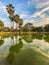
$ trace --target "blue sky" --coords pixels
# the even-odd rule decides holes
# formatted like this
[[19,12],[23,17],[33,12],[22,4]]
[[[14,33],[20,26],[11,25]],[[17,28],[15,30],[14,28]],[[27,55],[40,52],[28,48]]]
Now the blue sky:
[[34,24],[32,25],[39,26],[44,26],[45,24],[49,24],[49,0],[0,0],[0,19],[4,21],[5,26],[10,26],[10,24],[11,26],[10,21],[8,17],[9,16],[6,10],[6,6],[10,3],[14,6],[15,12],[15,14],[19,14],[21,18],[22,18],[24,22],[22,23],[25,24],[29,22]]

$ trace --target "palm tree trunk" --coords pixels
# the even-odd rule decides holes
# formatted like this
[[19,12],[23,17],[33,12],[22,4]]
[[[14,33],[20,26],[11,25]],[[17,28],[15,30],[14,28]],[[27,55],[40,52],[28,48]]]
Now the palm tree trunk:
[[21,25],[19,25],[19,35],[21,35]]
[[13,33],[14,31],[14,21],[12,21],[13,25],[12,23]]

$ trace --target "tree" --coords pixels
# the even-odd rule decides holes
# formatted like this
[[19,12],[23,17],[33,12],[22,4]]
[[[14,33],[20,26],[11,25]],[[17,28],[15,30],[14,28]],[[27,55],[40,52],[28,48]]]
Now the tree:
[[2,30],[4,25],[3,21],[0,20],[0,30]]
[[18,22],[19,26],[19,33],[21,31],[21,27],[23,23],[23,21],[17,13],[16,16],[15,14],[13,18],[17,25]]
[[[14,29],[14,22],[13,21],[15,21],[16,24],[18,23],[19,25],[20,30],[22,28],[20,28],[23,22],[22,18],[21,20],[20,17],[18,14],[14,15],[14,8],[12,4],[10,4],[6,6],[8,7],[6,8],[9,15],[9,19],[13,22],[13,25],[11,28]],[[16,26],[17,26],[17,25],[16,25]]]
[[23,24],[23,20],[21,19],[20,18],[18,22],[19,24],[19,33],[20,35],[22,24]]
[[45,24],[44,30],[45,32],[49,32],[49,24],[47,24],[46,26]]
[[6,8],[9,15],[9,20],[10,18],[11,22],[13,22],[12,28],[14,29],[14,24],[13,20],[14,12],[14,8],[12,4],[9,4],[9,6],[8,4]]
[[41,27],[37,27],[33,28],[33,31],[36,32],[43,32],[43,27],[39,26]]
[[17,24],[20,16],[17,14],[16,15],[15,14],[13,18],[16,24],[16,28],[17,28]]
[[16,23],[18,23],[18,21],[20,17],[17,13],[16,16],[15,14],[13,18]]
[[32,23],[28,23],[23,26],[23,31],[31,31],[33,27],[33,24]]
[[9,32],[11,29],[8,27],[4,27],[4,31],[7,32]]

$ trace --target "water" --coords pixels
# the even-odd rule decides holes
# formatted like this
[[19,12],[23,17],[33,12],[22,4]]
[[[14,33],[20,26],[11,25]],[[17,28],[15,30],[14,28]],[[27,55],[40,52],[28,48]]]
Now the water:
[[32,34],[28,35],[23,35],[9,36],[0,36],[0,64],[3,65],[49,65],[49,34],[35,34],[31,35]]

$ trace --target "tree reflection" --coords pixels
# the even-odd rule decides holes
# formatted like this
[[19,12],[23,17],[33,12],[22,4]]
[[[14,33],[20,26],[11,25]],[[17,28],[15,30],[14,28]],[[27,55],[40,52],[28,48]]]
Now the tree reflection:
[[16,42],[17,44],[19,40],[18,39],[18,35],[15,35]]
[[4,41],[5,40],[0,40],[0,46],[3,45]]
[[17,52],[15,53],[19,52],[20,48],[22,48],[23,44],[21,39],[20,37],[19,42],[18,44],[17,42],[15,46],[12,45],[9,50],[9,51],[13,53],[13,52]]
[[44,40],[47,42],[49,42],[49,34],[45,34]]
[[32,36],[33,35],[23,35],[23,37],[22,37],[27,43],[31,43],[33,41]]
[[7,61],[9,64],[13,64],[15,59],[15,54],[17,54],[23,46],[22,40],[23,39],[19,38],[19,43],[15,43],[17,44],[14,46],[12,45],[9,49],[9,55],[7,57]]
[[31,34],[33,35],[30,34],[28,35],[23,35],[23,37],[22,37],[27,43],[31,43],[34,39],[37,39],[42,40],[43,35],[41,34]]
[[41,34],[33,34],[32,36],[36,39],[42,40],[43,35]]
[[9,36],[11,37],[11,42],[14,46],[14,36],[13,35]]
[[7,58],[7,62],[11,64],[14,62],[15,57],[13,53],[10,53]]
[[0,42],[0,46],[4,44],[4,40],[2,36],[1,35]]

